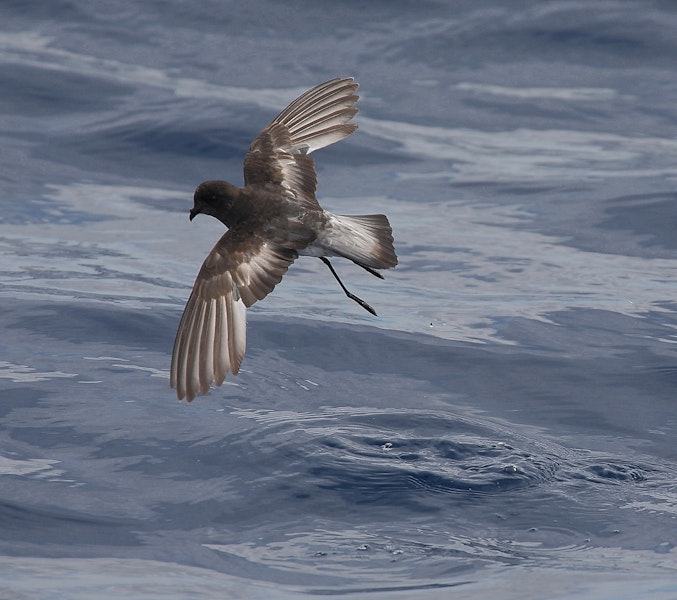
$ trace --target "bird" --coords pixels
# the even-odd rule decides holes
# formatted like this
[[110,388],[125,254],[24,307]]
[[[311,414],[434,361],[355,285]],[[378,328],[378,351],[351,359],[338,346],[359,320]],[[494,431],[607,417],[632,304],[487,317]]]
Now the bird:
[[171,360],[170,386],[176,389],[178,399],[190,402],[199,394],[206,394],[213,383],[220,387],[229,372],[237,375],[246,351],[246,309],[269,294],[280,281],[292,263],[301,255],[320,258],[329,269],[346,295],[375,316],[374,308],[347,289],[327,257],[343,257],[383,280],[377,269],[388,269],[397,266],[392,227],[384,214],[349,216],[332,214],[321,207],[316,197],[317,179],[312,152],[344,139],[357,129],[357,124],[350,122],[357,113],[358,85],[352,77],[331,79],[305,92],[285,108],[252,142],[244,160],[244,187],[239,187],[226,181],[211,180],[200,183],[195,190],[189,217],[191,222],[198,214],[214,216],[228,228],[207,256],[199,271],[178,327]]

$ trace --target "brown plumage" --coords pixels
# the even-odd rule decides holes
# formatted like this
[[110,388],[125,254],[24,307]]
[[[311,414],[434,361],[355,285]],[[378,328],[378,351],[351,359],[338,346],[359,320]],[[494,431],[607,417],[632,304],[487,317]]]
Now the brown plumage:
[[397,263],[391,228],[386,215],[346,216],[334,215],[322,209],[316,198],[316,173],[310,153],[348,137],[358,126],[349,122],[357,113],[357,85],[351,77],[329,81],[309,90],[289,105],[252,143],[244,161],[244,187],[240,188],[224,181],[205,181],[196,188],[190,219],[201,213],[213,216],[229,228],[206,258],[199,272],[177,331],[172,357],[170,382],[177,390],[177,398],[192,400],[200,392],[205,395],[213,381],[220,386],[229,372],[237,374],[244,356],[246,343],[246,308],[270,293],[298,255],[316,256],[325,262],[347,296],[375,315],[373,308],[346,289],[326,256],[341,256],[349,259],[378,277],[383,277],[373,269],[393,268]]

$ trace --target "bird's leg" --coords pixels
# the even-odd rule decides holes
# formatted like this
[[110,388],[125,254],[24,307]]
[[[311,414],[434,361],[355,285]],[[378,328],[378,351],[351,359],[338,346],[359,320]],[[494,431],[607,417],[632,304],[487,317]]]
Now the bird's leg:
[[[366,310],[375,316],[377,316],[377,314],[373,308],[370,305],[360,298],[351,293],[344,285],[328,259],[321,256],[320,259],[326,264],[348,298],[349,298],[356,302]],[[363,267],[367,270],[377,275],[379,273],[374,273],[369,267]]]
[[367,271],[371,274],[381,279],[384,279],[383,275],[370,267],[358,262],[353,261],[353,262]]

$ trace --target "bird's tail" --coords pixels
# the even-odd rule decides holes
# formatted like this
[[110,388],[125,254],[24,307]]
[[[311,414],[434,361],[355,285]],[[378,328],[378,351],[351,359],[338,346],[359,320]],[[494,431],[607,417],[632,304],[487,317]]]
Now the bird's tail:
[[361,266],[376,269],[387,269],[396,266],[398,262],[393,243],[392,229],[386,216],[381,214],[356,216],[332,215],[330,228],[331,232],[328,248],[332,253],[349,259]]

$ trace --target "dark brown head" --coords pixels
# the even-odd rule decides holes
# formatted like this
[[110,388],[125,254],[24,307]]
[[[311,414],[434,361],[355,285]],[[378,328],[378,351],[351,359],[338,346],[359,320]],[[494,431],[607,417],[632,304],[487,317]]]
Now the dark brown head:
[[232,216],[233,208],[238,199],[240,192],[239,188],[225,181],[212,180],[204,182],[198,185],[194,194],[194,205],[190,213],[190,221],[199,213],[213,216],[223,222],[229,228],[232,221]]

